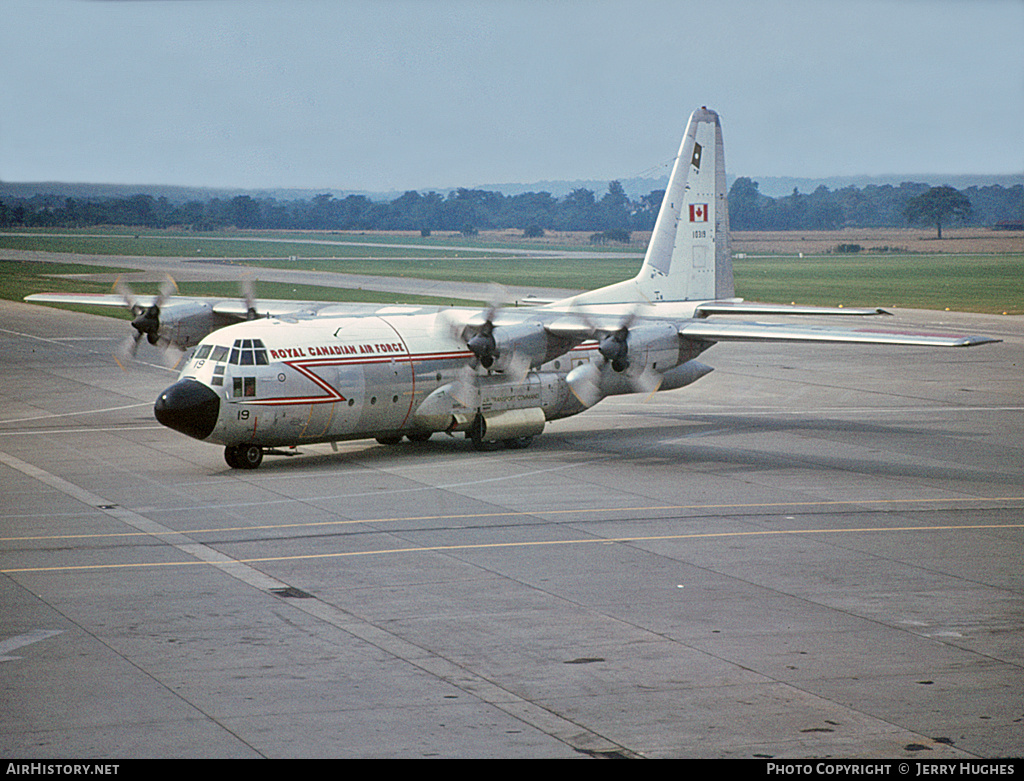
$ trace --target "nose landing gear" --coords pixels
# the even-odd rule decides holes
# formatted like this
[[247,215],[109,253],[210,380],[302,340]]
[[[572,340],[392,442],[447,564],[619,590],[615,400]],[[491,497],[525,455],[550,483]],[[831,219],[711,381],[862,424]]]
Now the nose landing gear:
[[233,468],[240,469],[256,469],[262,463],[263,457],[263,450],[260,446],[244,445],[229,446],[225,448],[224,456],[227,464]]

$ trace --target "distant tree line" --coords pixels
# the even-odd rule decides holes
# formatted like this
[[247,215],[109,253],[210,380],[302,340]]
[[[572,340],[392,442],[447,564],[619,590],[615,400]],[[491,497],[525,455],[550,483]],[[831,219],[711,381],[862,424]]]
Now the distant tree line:
[[[636,199],[628,197],[619,181],[611,181],[604,195],[579,187],[560,199],[545,191],[506,196],[498,192],[460,188],[447,193],[409,191],[391,201],[375,201],[361,194],[338,198],[326,193],[306,200],[283,201],[246,195],[173,203],[165,197],[138,194],[127,197],[80,198],[46,195],[0,201],[0,227],[84,227],[112,225],[164,228],[178,226],[198,231],[225,229],[356,230],[406,230],[460,232],[470,235],[485,229],[518,229],[526,236],[540,236],[546,231],[595,231],[604,239],[620,241],[632,232],[652,230],[664,192],[658,189]],[[823,185],[808,195],[795,190],[791,195],[774,198],[759,193],[757,182],[743,176],[734,182],[729,193],[731,230],[833,230],[845,227],[904,227],[912,218],[928,219],[907,206],[934,188],[926,184],[906,182],[898,186],[872,185],[831,190]],[[955,224],[990,226],[1024,219],[1024,187],[994,185],[955,191],[970,203],[951,216]]]
[[775,198],[759,194],[757,182],[741,177],[734,182],[729,192],[730,228],[738,231],[779,230],[835,230],[847,227],[860,228],[904,227],[910,224],[936,225],[937,212],[927,206],[936,201],[940,202],[942,213],[955,225],[994,226],[1000,223],[1021,222],[1024,217],[1024,186],[1016,185],[1010,188],[994,185],[982,187],[974,186],[958,191],[948,186],[934,187],[922,183],[904,182],[897,187],[890,185],[869,185],[859,189],[852,186],[832,191],[823,185],[808,195],[795,190],[791,195]]

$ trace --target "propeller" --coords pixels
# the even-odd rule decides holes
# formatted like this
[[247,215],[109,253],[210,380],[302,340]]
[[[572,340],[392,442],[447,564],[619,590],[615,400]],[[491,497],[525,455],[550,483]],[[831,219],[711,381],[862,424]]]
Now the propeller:
[[639,365],[630,357],[630,336],[634,333],[633,326],[638,316],[638,309],[634,308],[615,328],[610,329],[601,326],[590,318],[583,310],[575,310],[575,314],[585,322],[593,335],[597,335],[598,351],[602,358],[601,363],[589,362],[576,367],[566,376],[566,381],[574,395],[587,407],[593,406],[611,390],[617,382],[616,375],[622,376],[633,390],[651,395],[659,389],[663,381],[662,375],[645,364]]
[[543,353],[543,348],[538,348],[537,339],[546,339],[542,325],[533,323],[515,323],[496,325],[494,320],[508,298],[505,289],[494,283],[489,290],[489,303],[482,323],[472,322],[468,324],[454,320],[450,315],[443,312],[438,316],[437,327],[446,330],[450,336],[464,343],[473,355],[471,361],[462,368],[451,390],[451,395],[467,408],[474,408],[480,406],[480,378],[494,371],[499,371],[513,383],[520,383],[529,372],[533,360],[530,351]]
[[[164,363],[171,368],[175,368],[184,356],[184,351],[180,345],[166,335],[160,335],[161,327],[168,325],[161,320],[161,311],[168,299],[178,291],[176,282],[169,274],[161,284],[158,294],[147,303],[142,303],[131,288],[119,276],[114,285],[114,289],[123,299],[133,315],[131,323],[135,333],[127,338],[119,347],[114,357],[123,370],[124,363],[135,358],[140,342],[144,336],[150,344],[161,348]],[[250,273],[240,279],[240,292],[246,308],[245,317],[250,321],[261,317],[257,309],[255,294],[255,279]]]
[[460,370],[459,375],[452,387],[451,394],[459,403],[472,410],[480,406],[480,376],[477,370],[481,367],[489,371],[500,354],[494,335],[494,316],[500,306],[492,288],[491,301],[483,324],[467,339],[466,335],[471,331],[472,327],[450,323],[454,335],[468,347],[474,358]]
[[260,317],[256,309],[255,286],[255,278],[252,274],[247,274],[240,279],[240,286],[242,294],[246,307],[246,320],[250,321]]
[[507,291],[501,286],[494,283],[489,286],[488,307],[483,324],[477,328],[471,337],[467,340],[462,336],[467,346],[474,355],[479,365],[488,370],[501,355],[494,333],[494,318],[508,299]]
[[476,359],[485,369],[489,369],[500,354],[494,336],[493,314],[489,313],[487,319],[475,334],[466,342],[471,352],[475,355]]
[[[155,346],[163,344],[166,352],[172,345],[171,341],[160,338],[160,310],[167,299],[178,289],[174,279],[168,275],[161,284],[158,294],[149,305],[141,304],[132,290],[120,277],[115,281],[114,290],[121,295],[134,316],[131,324],[136,333],[125,340],[120,347],[115,359],[119,356],[127,360],[134,358],[140,342],[144,335],[148,342]],[[178,353],[174,365],[180,360],[180,351],[175,345],[174,350]],[[118,359],[118,364],[123,366]]]
[[598,340],[598,350],[606,362],[611,364],[614,371],[621,373],[629,367],[628,351],[629,323],[625,323],[616,330],[605,335]]

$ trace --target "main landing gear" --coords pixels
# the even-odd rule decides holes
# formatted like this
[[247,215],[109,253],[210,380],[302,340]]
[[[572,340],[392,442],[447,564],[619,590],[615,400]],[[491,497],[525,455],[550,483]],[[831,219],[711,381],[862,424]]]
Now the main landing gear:
[[[476,425],[464,434],[467,439],[471,441],[473,448],[479,451],[490,451],[497,450],[503,447],[507,449],[522,449],[530,446],[533,441],[533,436],[506,437],[499,440],[484,439],[484,431],[481,425]],[[403,435],[411,442],[418,443],[427,441],[433,433],[426,431],[415,431]],[[402,434],[376,436],[376,441],[383,445],[393,446],[399,444],[403,438]]]
[[262,463],[263,457],[263,450],[260,446],[244,445],[229,446],[225,448],[224,456],[227,464],[233,468],[240,469],[256,469]]
[[467,434],[467,438],[471,440],[473,449],[486,452],[496,450],[502,447],[509,449],[523,449],[529,447],[533,441],[533,436],[526,436],[503,439],[504,440],[487,440]]
[[[509,436],[502,436],[501,434],[489,436],[487,423],[482,415],[477,415],[471,426],[466,432],[465,437],[471,440],[473,448],[478,451],[492,451],[503,447],[507,449],[523,449],[529,447],[533,441],[533,435]],[[513,433],[511,430],[504,433]]]
[[[266,450],[259,446],[250,443],[224,447],[224,460],[231,468],[254,470],[260,466],[266,453],[273,455],[294,455],[294,453],[272,448]],[[466,432],[466,438],[470,440],[475,450],[482,451],[490,451],[502,448],[516,450],[529,447],[535,438],[531,435],[515,436],[504,436],[500,439],[487,439],[483,425],[477,425]],[[425,431],[416,431],[403,435],[413,442],[426,442],[433,432]],[[376,437],[379,443],[387,445],[396,445],[403,439],[402,435]]]
[[[408,433],[404,435],[410,442],[419,443],[426,442],[432,436],[433,432],[416,430]],[[378,443],[384,445],[393,446],[399,444],[403,439],[403,434],[393,434],[391,435],[382,435],[375,438]]]

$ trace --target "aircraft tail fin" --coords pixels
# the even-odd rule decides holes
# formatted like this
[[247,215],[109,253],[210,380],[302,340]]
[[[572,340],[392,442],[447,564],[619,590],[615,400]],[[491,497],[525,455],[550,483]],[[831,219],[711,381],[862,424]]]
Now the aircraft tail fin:
[[731,298],[734,294],[732,263],[730,249],[727,193],[721,124],[716,112],[703,107],[692,113],[674,164],[641,270],[635,278],[577,296],[575,301],[580,304],[710,300]]

